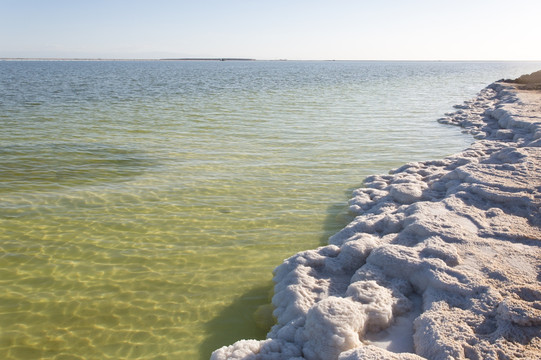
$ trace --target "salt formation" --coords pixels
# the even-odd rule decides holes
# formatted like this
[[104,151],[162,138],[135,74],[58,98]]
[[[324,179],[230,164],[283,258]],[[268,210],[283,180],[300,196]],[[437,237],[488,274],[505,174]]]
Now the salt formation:
[[474,99],[460,106],[440,122],[462,126],[478,140],[466,151],[441,160],[410,163],[385,175],[371,176],[365,180],[364,187],[356,190],[350,202],[350,210],[357,216],[348,226],[330,238],[328,246],[299,253],[288,259],[275,270],[274,314],[277,322],[264,341],[244,340],[215,351],[210,359],[304,359],[313,360],[398,359],[541,359],[541,212],[541,93],[516,90],[514,85],[495,83],[486,88]]

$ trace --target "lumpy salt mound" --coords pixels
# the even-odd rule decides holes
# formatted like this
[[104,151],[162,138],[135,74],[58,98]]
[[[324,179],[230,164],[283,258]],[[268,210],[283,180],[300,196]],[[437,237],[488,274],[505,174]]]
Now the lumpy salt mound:
[[349,210],[357,216],[348,226],[330,238],[329,245],[296,254],[275,269],[274,315],[278,321],[264,341],[242,340],[214,352],[211,359],[305,359],[309,360],[402,359],[541,359],[541,240],[541,94],[518,91],[512,84],[495,83],[439,121],[461,126],[478,140],[468,149],[445,159],[407,164],[387,174],[366,178],[364,187],[354,191]]

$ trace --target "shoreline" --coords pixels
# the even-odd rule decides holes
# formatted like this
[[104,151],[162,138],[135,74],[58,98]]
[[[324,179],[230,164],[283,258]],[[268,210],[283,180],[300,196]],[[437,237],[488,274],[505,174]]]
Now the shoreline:
[[541,260],[541,91],[520,89],[520,85],[499,81],[482,90],[476,98],[454,107],[458,110],[438,122],[459,125],[477,140],[463,152],[438,160],[409,163],[384,175],[368,176],[362,188],[354,191],[349,210],[357,216],[350,224],[329,239],[329,245],[299,253],[287,259],[274,270],[275,293],[273,300],[277,322],[265,340],[243,340],[215,351],[210,359],[247,359],[256,354],[262,359],[354,360],[384,358],[388,359],[511,358],[541,358],[541,291],[539,287]]

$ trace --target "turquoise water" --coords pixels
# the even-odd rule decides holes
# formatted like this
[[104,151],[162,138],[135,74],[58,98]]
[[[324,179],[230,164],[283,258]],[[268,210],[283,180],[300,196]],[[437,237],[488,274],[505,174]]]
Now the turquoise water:
[[442,157],[465,147],[473,140],[456,128],[440,125],[435,120],[494,80],[521,75],[541,68],[540,63],[355,62],[11,62],[0,62],[0,285],[0,359],[207,359],[213,349],[245,337],[263,337],[272,322],[268,309],[273,267],[296,252],[318,246],[348,222],[347,196],[367,175],[385,172],[406,162]]

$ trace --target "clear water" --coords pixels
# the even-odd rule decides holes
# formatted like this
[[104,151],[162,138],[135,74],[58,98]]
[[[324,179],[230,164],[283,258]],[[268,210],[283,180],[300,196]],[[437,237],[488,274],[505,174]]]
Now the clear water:
[[213,349],[243,338],[263,338],[271,320],[259,309],[270,301],[272,269],[293,253],[318,246],[347,222],[346,205],[348,195],[367,175],[385,172],[406,162],[441,157],[466,147],[472,140],[458,129],[438,124],[436,119],[495,79],[521,75],[541,68],[537,63],[353,62],[0,62],[0,324],[0,359],[207,359]]

